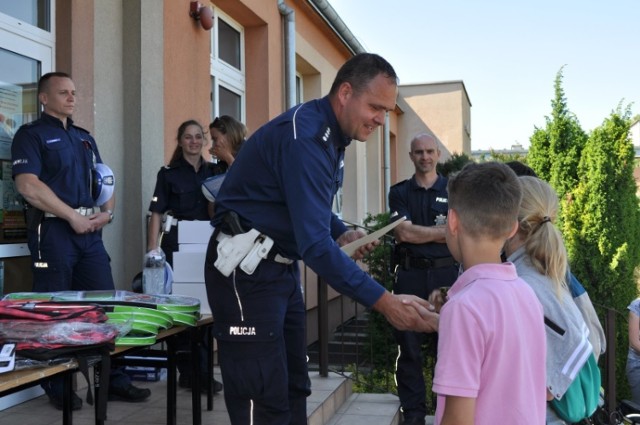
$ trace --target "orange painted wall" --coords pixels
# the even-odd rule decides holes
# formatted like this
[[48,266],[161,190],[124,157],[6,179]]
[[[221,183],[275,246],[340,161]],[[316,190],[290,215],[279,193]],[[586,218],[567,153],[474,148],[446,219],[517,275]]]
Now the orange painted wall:
[[183,122],[189,119],[196,119],[208,130],[210,111],[210,73],[209,69],[210,31],[205,31],[197,21],[189,17],[190,0],[164,0],[164,105],[165,163],[168,161],[176,146],[176,138],[178,126]]

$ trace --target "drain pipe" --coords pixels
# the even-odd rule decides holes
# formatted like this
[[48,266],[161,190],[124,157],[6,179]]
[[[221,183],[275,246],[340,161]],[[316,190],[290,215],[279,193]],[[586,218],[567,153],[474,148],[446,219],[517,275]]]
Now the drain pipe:
[[295,14],[294,10],[287,6],[283,0],[278,0],[278,8],[281,15],[285,18],[284,31],[284,45],[285,93],[285,101],[286,111],[296,105],[295,80],[296,75],[295,71],[296,67],[295,54]]
[[390,159],[390,127],[389,112],[386,112],[385,115],[384,132],[383,136],[384,158],[383,157],[384,165],[384,188],[386,211],[390,211],[389,199],[388,195],[390,190],[390,183],[391,179],[390,166],[391,162]]

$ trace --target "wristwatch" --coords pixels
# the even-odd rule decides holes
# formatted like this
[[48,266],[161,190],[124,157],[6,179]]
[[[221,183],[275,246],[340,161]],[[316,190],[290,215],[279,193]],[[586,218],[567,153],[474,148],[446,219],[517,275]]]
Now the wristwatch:
[[106,210],[105,213],[106,211],[109,215],[109,219],[108,223],[111,223],[113,221],[114,217],[113,211],[111,210]]

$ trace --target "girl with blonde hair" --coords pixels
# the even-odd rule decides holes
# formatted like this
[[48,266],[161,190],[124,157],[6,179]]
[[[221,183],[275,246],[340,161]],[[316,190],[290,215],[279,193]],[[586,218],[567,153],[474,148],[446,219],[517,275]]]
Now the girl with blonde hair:
[[[593,356],[593,349],[588,340],[587,326],[568,289],[566,280],[567,272],[567,254],[561,234],[554,224],[558,211],[558,196],[549,184],[535,177],[521,176],[523,196],[518,215],[518,231],[505,245],[507,260],[515,265],[519,276],[533,289],[544,308],[547,349],[546,363],[548,400],[561,399],[584,364]],[[548,402],[546,423],[557,425],[564,424]]]

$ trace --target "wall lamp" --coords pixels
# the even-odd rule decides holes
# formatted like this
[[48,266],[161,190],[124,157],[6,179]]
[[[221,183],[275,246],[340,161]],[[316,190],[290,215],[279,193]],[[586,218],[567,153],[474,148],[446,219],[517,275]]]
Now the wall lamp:
[[213,25],[213,14],[212,9],[208,6],[203,6],[200,2],[196,1],[190,1],[190,10],[189,15],[194,19],[200,22],[200,24],[204,30],[210,30]]

